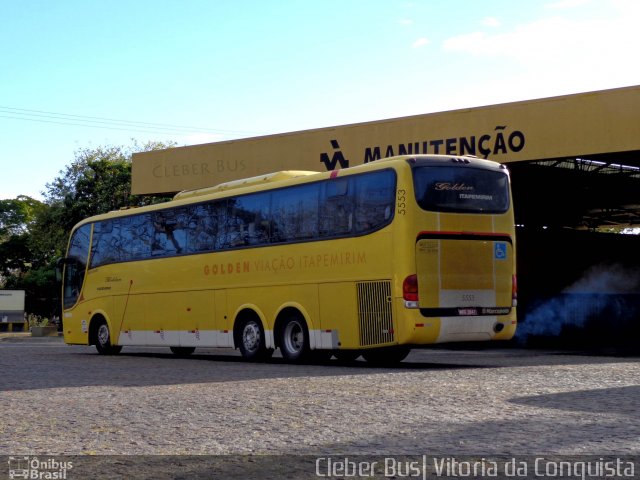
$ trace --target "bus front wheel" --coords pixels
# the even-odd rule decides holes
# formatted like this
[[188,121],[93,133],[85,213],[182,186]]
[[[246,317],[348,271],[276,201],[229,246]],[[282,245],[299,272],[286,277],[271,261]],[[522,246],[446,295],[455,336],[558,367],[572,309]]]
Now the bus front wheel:
[[99,319],[95,331],[95,342],[96,348],[99,354],[106,355],[112,355],[117,354],[121,351],[122,347],[116,345],[112,345],[111,340],[110,332],[107,323],[104,319]]
[[280,337],[279,345],[283,358],[289,361],[301,361],[307,357],[309,353],[309,334],[304,320],[297,315],[293,315],[286,319],[280,330]]

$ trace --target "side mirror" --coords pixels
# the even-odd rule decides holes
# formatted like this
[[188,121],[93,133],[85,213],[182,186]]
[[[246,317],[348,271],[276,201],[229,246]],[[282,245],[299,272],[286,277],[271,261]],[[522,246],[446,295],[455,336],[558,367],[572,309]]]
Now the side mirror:
[[61,282],[62,281],[62,277],[63,267],[65,263],[65,258],[61,257],[56,261],[55,272],[55,277],[57,282]]
[[61,282],[63,278],[63,272],[64,266],[72,264],[77,263],[77,259],[70,257],[60,257],[56,262],[55,272],[56,276],[56,281]]

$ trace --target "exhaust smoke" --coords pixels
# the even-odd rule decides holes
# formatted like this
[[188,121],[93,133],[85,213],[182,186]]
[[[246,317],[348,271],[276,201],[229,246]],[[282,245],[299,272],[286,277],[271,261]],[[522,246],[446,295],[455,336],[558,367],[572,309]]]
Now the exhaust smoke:
[[637,329],[640,322],[640,270],[619,264],[600,264],[589,268],[580,279],[564,289],[560,294],[545,300],[524,313],[524,319],[519,323],[516,338],[523,344],[532,336],[559,337],[567,329],[574,331],[595,324],[610,331],[611,336],[623,326],[633,324]]

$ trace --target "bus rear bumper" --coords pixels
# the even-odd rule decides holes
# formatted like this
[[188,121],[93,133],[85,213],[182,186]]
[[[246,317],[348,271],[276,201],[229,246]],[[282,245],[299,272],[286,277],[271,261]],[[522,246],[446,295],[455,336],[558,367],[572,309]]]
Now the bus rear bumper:
[[399,330],[398,343],[419,345],[452,342],[508,340],[514,337],[517,325],[515,308],[508,315],[463,316],[441,317],[423,317],[418,310],[404,310]]

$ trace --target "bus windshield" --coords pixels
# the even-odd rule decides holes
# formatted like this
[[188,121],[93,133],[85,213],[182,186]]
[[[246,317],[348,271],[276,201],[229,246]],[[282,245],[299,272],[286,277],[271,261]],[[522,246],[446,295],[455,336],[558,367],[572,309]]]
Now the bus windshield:
[[414,186],[417,203],[425,210],[443,212],[476,213],[488,213],[493,214],[506,212],[509,207],[509,181],[507,172],[477,168],[454,166],[437,166],[428,165],[413,167]]

